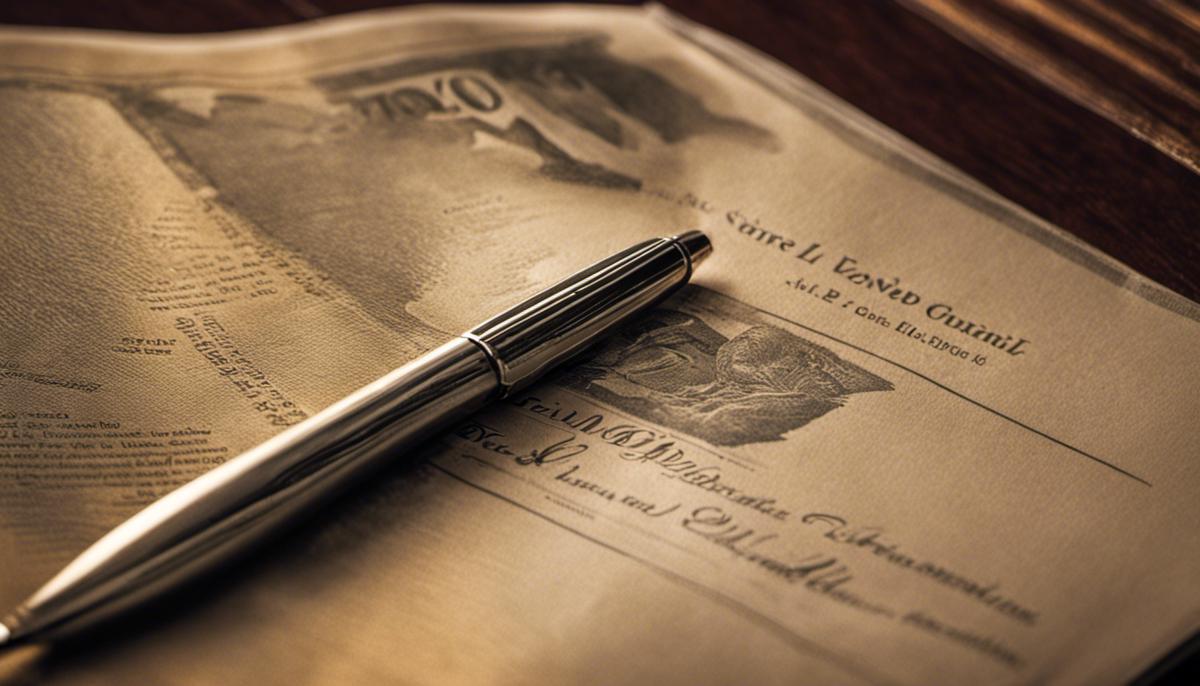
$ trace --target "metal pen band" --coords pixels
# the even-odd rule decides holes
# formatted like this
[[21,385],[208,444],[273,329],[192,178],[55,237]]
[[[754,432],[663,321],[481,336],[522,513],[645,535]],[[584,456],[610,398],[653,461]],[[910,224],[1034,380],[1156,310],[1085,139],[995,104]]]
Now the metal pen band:
[[461,336],[477,345],[494,364],[503,395],[526,385],[547,369],[577,354],[591,342],[607,333],[632,310],[648,307],[661,300],[690,278],[695,264],[712,250],[706,237],[694,230],[674,237],[648,240],[613,255],[563,280],[503,313],[484,322]]

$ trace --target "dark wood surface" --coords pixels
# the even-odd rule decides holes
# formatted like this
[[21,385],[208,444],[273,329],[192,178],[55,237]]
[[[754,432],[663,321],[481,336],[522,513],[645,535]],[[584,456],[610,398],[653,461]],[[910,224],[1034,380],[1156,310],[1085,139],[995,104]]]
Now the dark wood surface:
[[[672,9],[733,36],[777,58],[1010,199],[1181,294],[1200,301],[1200,174],[1084,103],[1025,70],[964,43],[911,6],[879,0],[665,0]],[[162,32],[209,32],[270,26],[389,4],[378,0],[211,0],[207,2],[161,2],[157,0],[60,0],[0,4],[0,22]],[[1192,145],[1200,122],[1178,118],[1179,103],[1157,100],[1126,73],[1131,66],[1084,49],[1068,35],[1028,25],[1030,13],[1005,9],[1003,2],[981,0],[982,16],[1024,25],[1052,58],[1105,76],[1098,83],[1119,89],[1128,83],[1138,104],[1169,113]],[[1184,22],[1156,15],[1146,24],[1163,35],[1125,37],[1154,47],[1158,60],[1182,53],[1182,81],[1195,74],[1194,34]],[[1200,683],[1200,661],[1192,658],[1161,676],[1155,684]],[[1122,1],[1130,16],[1144,17],[1154,3]],[[1093,14],[1105,8],[1085,0],[1070,1]]]

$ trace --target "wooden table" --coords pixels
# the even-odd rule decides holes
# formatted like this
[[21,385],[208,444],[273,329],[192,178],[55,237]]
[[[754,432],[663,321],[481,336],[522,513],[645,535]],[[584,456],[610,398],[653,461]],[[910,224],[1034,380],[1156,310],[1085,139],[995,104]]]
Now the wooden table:
[[[1200,301],[1200,70],[1200,12],[1179,0],[976,0],[665,0],[666,6],[765,51],[1012,200],[1183,295]],[[207,32],[270,26],[389,4],[380,0],[213,0],[203,3],[170,3],[153,0],[61,0],[0,5],[0,22],[162,32]],[[1155,677],[1154,684],[1200,684],[1200,659],[1190,659]]]

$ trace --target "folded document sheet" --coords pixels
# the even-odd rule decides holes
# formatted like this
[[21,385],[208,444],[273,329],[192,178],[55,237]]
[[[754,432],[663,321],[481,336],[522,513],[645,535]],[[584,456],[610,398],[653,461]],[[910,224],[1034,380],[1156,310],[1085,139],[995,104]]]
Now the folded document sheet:
[[1200,434],[1200,309],[1028,214],[762,55],[658,9],[437,7],[363,14],[270,30],[194,38],[11,28],[0,32],[0,605],[12,607],[92,541],[141,507],[563,275],[638,240],[699,227],[716,249],[691,286],[574,366],[465,422],[424,455],[396,455],[397,466],[180,609],[91,649],[55,650],[17,670],[50,684],[559,683],[1120,684],[1140,673],[1200,625]]

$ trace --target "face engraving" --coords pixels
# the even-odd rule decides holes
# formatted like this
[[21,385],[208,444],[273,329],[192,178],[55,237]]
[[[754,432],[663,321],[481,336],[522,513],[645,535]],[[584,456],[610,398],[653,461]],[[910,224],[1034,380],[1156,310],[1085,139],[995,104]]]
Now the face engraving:
[[563,374],[559,382],[632,414],[704,440],[715,446],[737,446],[751,443],[782,440],[783,434],[802,427],[844,405],[851,394],[893,390],[891,383],[843,359],[826,348],[771,324],[746,322],[731,338],[717,331],[696,314],[661,308],[624,329],[593,357]]

